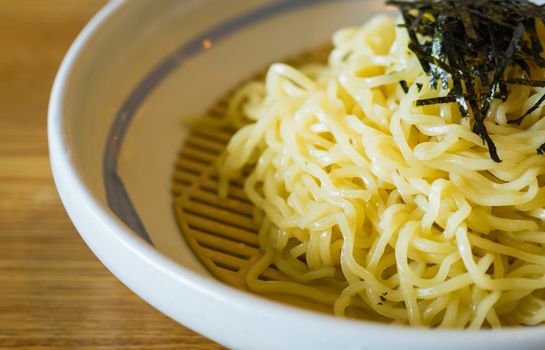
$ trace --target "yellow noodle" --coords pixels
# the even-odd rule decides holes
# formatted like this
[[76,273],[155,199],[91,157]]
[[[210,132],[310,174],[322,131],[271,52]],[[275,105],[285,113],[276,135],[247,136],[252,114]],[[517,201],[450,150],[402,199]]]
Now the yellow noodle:
[[[545,319],[545,184],[545,158],[535,153],[545,134],[545,120],[542,109],[536,109],[520,127],[507,122],[521,115],[541,97],[544,89],[510,85],[509,98],[503,102],[495,99],[485,123],[503,161],[499,163],[492,161],[482,140],[473,132],[471,118],[461,118],[456,104],[414,107],[413,100],[444,95],[448,91],[431,89],[418,60],[407,48],[408,40],[405,29],[397,27],[394,19],[379,15],[362,26],[341,29],[333,37],[334,48],[326,65],[311,65],[297,69],[284,64],[274,64],[269,69],[264,82],[254,81],[239,89],[231,100],[226,119],[239,130],[232,138],[219,165],[221,194],[228,194],[230,180],[240,178],[244,167],[252,170],[244,184],[244,191],[259,211],[256,215],[260,222],[259,242],[263,255],[248,271],[245,282],[253,292],[293,294],[329,305],[339,317],[357,309],[394,323],[436,327],[480,328],[542,323]],[[259,277],[272,263],[292,280],[272,281]],[[398,83],[404,79],[410,89],[406,94]]]

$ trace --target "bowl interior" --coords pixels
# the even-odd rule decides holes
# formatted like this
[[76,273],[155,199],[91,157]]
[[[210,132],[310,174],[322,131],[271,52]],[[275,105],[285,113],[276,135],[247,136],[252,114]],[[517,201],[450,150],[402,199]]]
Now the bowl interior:
[[170,189],[174,163],[178,149],[187,133],[184,118],[201,115],[219,98],[238,83],[272,63],[329,42],[335,30],[344,26],[360,24],[377,12],[384,10],[383,1],[325,0],[268,1],[258,0],[199,0],[189,1],[166,0],[159,2],[139,1],[119,10],[115,21],[106,21],[94,37],[95,42],[85,47],[78,69],[69,83],[64,125],[73,159],[84,181],[101,203],[168,257],[185,266],[202,274],[208,274],[189,249],[178,229],[172,209]]

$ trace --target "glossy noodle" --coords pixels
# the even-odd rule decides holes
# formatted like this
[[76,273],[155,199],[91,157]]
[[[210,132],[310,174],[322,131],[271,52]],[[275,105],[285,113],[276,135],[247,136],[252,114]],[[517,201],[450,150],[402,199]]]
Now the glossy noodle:
[[[377,16],[364,25],[340,30],[333,37],[334,46],[327,65],[309,65],[298,69],[282,64],[272,64],[264,82],[254,81],[238,90],[231,101],[226,119],[240,128],[230,141],[219,165],[222,196],[228,193],[230,180],[240,178],[244,169],[250,170],[243,189],[257,209],[255,217],[260,226],[259,241],[262,256],[245,276],[248,287],[255,292],[296,295],[329,305],[336,315],[379,319],[383,321],[416,326],[473,328],[539,324],[545,319],[545,158],[536,153],[545,133],[545,120],[539,107],[519,126],[508,124],[508,120],[521,115],[545,93],[545,89],[518,85],[509,87],[509,98],[504,102],[495,99],[485,124],[502,160],[500,164],[491,160],[482,139],[471,131],[472,118],[462,118],[455,103],[415,107],[414,100],[447,95],[448,91],[432,88],[415,55],[408,49],[408,35],[390,16]],[[285,273],[291,281],[270,281],[259,278],[262,271],[272,264]],[[407,82],[407,93],[399,81]]]

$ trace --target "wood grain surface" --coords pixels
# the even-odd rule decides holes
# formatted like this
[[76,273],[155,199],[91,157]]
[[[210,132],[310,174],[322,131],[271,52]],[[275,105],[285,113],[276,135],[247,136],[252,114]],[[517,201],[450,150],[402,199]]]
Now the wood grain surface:
[[46,132],[48,98],[55,74],[64,54],[75,37],[89,19],[107,1],[103,0],[0,0],[0,349],[22,348],[33,349],[221,349],[218,345],[168,319],[136,296],[116,279],[95,257],[80,238],[67,216],[57,195],[49,168]]

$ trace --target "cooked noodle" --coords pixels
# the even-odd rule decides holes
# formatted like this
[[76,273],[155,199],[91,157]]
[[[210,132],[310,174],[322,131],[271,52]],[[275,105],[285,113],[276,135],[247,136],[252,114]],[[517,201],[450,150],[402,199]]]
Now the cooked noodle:
[[[359,317],[366,315],[392,322],[417,326],[474,328],[540,324],[545,317],[545,158],[535,152],[545,136],[545,122],[539,108],[519,126],[508,125],[507,121],[524,113],[545,91],[536,87],[512,86],[506,102],[495,100],[485,124],[502,158],[501,164],[492,161],[480,137],[471,131],[472,118],[461,118],[455,103],[413,107],[414,100],[446,95],[447,90],[431,89],[417,58],[409,51],[407,32],[387,16],[377,16],[361,27],[343,29],[335,33],[328,65],[309,65],[298,70],[283,64],[272,64],[264,82],[253,82],[239,89],[231,101],[227,118],[242,128],[231,138],[220,166],[222,196],[227,194],[230,180],[241,177],[243,167],[252,169],[243,186],[247,196],[260,211],[256,216],[260,226],[259,241],[263,255],[247,273],[246,282],[251,290],[296,295],[331,305],[335,314]],[[269,281],[259,278],[262,271],[273,264],[292,281]],[[407,82],[408,92],[398,83],[403,80]]]

